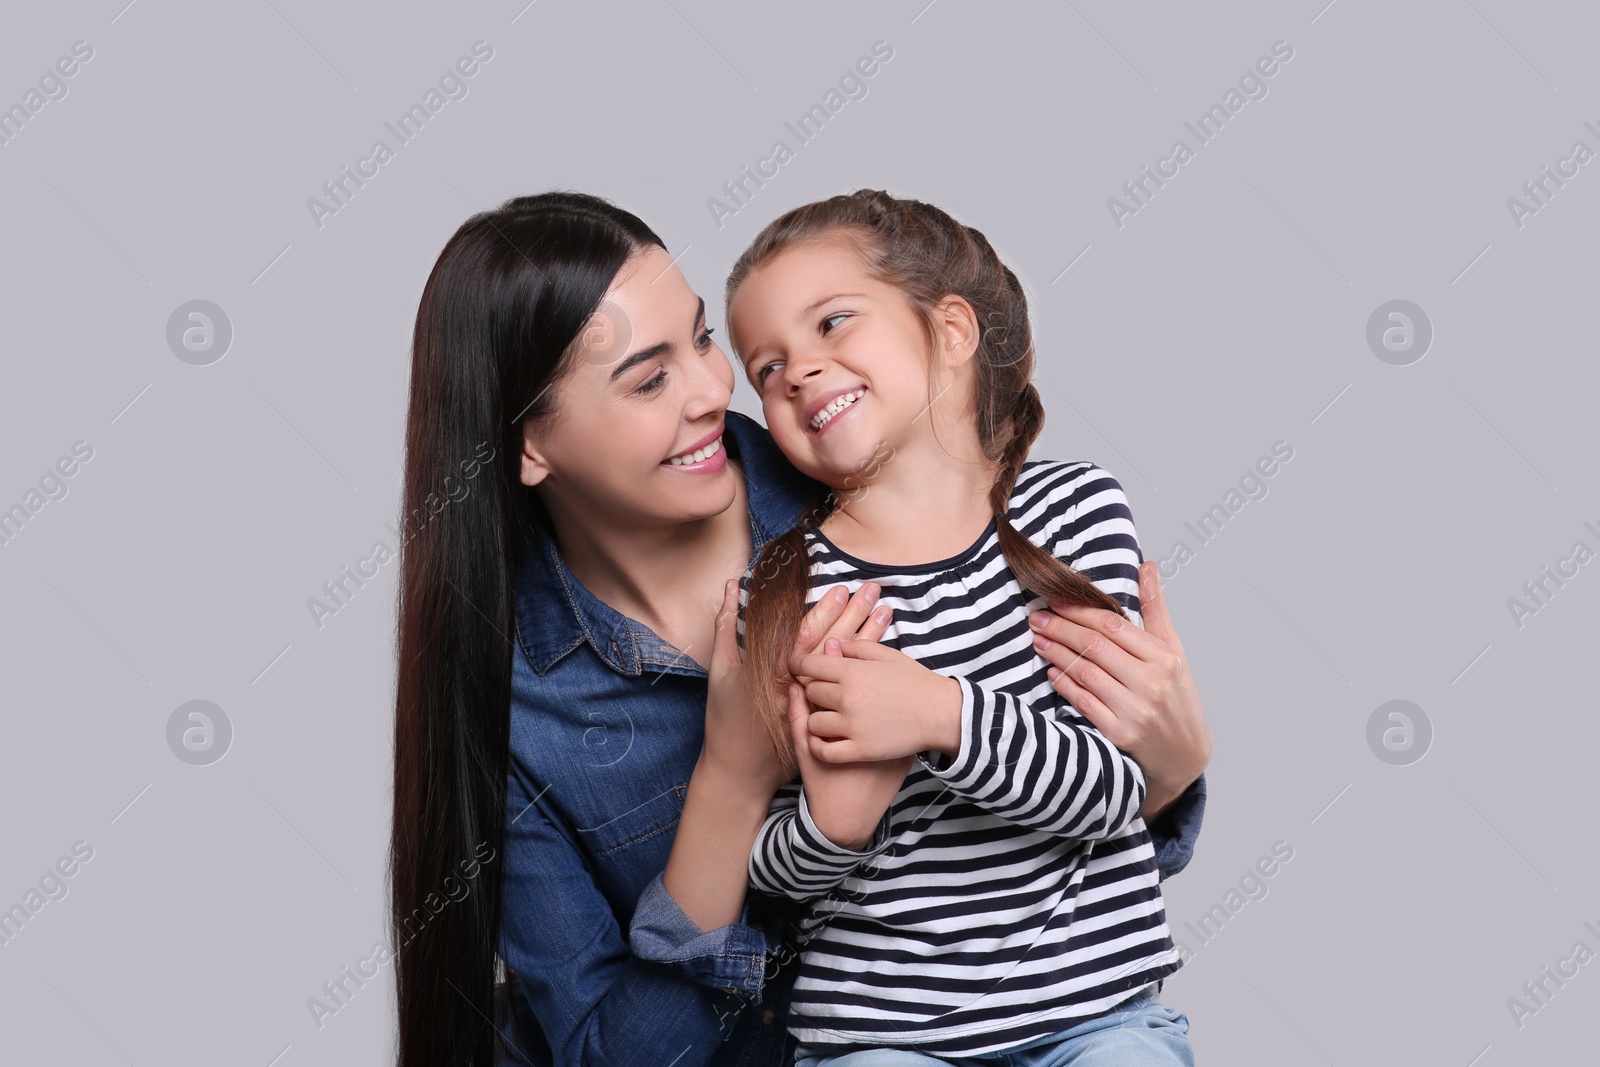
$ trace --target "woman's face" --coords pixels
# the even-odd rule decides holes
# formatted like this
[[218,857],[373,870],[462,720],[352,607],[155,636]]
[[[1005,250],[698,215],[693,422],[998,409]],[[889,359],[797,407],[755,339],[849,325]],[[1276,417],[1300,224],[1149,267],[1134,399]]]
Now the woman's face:
[[718,515],[736,500],[736,472],[729,467],[721,436],[734,382],[734,370],[706,327],[704,304],[663,249],[653,245],[629,258],[579,338],[575,367],[556,387],[556,419],[542,426],[525,428],[522,482],[537,486],[549,507],[593,521],[636,525],[653,521],[680,523]]
[[746,374],[762,400],[765,419],[776,443],[799,470],[833,488],[846,488],[850,476],[927,430],[929,402],[929,340],[922,319],[898,290],[869,276],[849,244],[832,238],[798,245],[783,251],[750,273],[735,293],[728,310],[729,331]]

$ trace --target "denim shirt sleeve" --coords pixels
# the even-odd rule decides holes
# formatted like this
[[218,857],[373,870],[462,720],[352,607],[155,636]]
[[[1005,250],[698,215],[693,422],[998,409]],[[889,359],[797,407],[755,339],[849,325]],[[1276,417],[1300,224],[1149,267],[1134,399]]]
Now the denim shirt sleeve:
[[720,989],[760,988],[765,941],[756,930],[733,926],[706,934],[698,944],[670,913],[692,926],[665,894],[641,901],[634,925],[653,949],[670,940],[679,955],[670,967],[631,953],[611,907],[597,885],[565,820],[530,800],[529,792],[513,773],[508,788],[501,953],[517,984],[518,999],[533,1013],[553,1056],[553,1067],[599,1067],[603,1065],[704,1067],[720,1048],[745,1001]]
[[656,874],[641,895],[630,926],[629,940],[636,957],[666,964],[693,981],[709,987],[754,998],[762,992],[768,947],[764,934],[745,924],[749,906],[742,907],[739,921],[704,932],[685,913],[664,887],[663,874]]
[[1206,803],[1206,782],[1203,772],[1196,780],[1152,821],[1147,826],[1153,840],[1160,877],[1164,880],[1181,872],[1190,861],[1200,830]]

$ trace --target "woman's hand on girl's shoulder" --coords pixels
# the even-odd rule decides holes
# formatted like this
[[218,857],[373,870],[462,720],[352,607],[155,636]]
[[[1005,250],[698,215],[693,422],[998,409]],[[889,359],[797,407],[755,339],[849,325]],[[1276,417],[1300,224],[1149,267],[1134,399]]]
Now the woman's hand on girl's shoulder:
[[1110,741],[1141,764],[1154,794],[1175,797],[1199,776],[1210,760],[1213,740],[1182,645],[1172,625],[1154,561],[1146,561],[1139,567],[1143,629],[1114,612],[1096,608],[1052,604],[1041,625],[1034,624],[1036,650],[1050,663],[1051,684]]

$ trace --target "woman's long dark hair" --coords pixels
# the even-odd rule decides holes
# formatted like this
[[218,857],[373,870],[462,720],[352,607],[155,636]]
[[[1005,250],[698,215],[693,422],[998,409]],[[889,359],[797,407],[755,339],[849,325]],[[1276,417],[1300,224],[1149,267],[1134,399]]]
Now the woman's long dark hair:
[[514,620],[514,581],[520,545],[550,531],[538,494],[519,482],[524,425],[558,418],[554,388],[573,367],[577,339],[630,254],[663,242],[640,219],[602,199],[577,193],[555,192],[515,198],[467,220],[445,245],[424,287],[415,325],[406,436],[398,620],[393,826],[390,859],[391,931],[396,958],[399,1067],[490,1067],[495,1051],[493,996],[499,931]]

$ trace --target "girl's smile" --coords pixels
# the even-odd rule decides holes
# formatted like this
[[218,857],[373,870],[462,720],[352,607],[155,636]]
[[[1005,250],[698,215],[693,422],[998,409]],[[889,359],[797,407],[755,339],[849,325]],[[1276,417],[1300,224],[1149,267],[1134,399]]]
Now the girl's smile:
[[844,413],[854,410],[856,404],[866,393],[866,386],[856,386],[844,389],[835,389],[822,393],[805,406],[807,432],[813,436],[820,436],[825,430],[834,425]]

